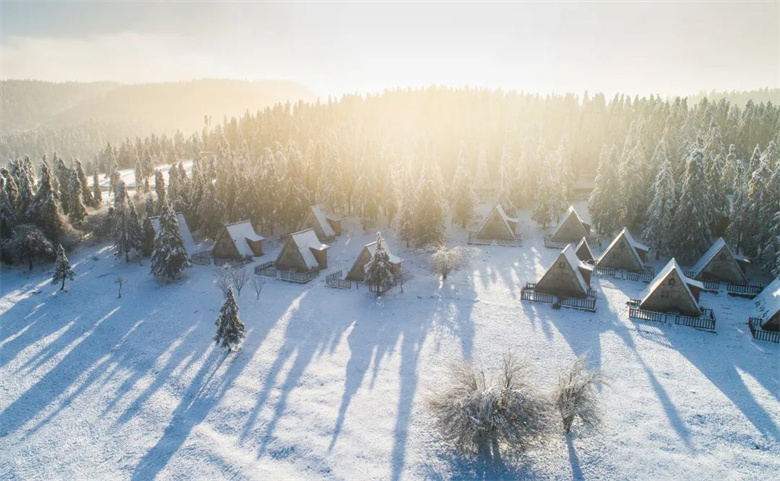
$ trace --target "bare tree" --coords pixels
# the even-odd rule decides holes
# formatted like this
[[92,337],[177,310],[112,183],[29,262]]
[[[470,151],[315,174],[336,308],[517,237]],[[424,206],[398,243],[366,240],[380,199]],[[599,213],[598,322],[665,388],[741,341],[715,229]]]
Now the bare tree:
[[260,276],[253,276],[251,280],[251,285],[253,289],[256,294],[256,299],[259,300],[259,297],[265,283],[265,280]]
[[233,287],[236,291],[239,297],[243,288],[249,281],[252,276],[249,270],[243,267],[234,267],[229,270],[231,283]]
[[499,467],[503,464],[501,460],[500,444],[519,450],[534,442],[541,441],[549,432],[551,408],[549,401],[537,393],[528,382],[529,365],[520,361],[511,353],[507,353],[504,358],[498,378],[491,382],[482,371],[469,364],[463,364],[453,367],[449,387],[429,400],[428,404],[439,432],[444,440],[463,452],[476,453],[479,461],[487,466]]
[[123,284],[126,283],[127,279],[122,276],[120,276],[115,279],[115,283],[118,284],[118,298],[122,297],[121,293]]
[[404,284],[413,278],[411,271],[402,264],[400,264],[398,269],[396,273],[396,280],[399,285],[401,294],[404,292]]
[[457,270],[466,266],[467,264],[467,258],[463,249],[458,247],[448,250],[443,247],[433,253],[432,260],[434,270],[442,276],[442,280],[446,280],[448,276],[453,270]]
[[597,426],[600,422],[598,393],[597,386],[606,384],[599,369],[587,369],[587,353],[577,358],[571,369],[567,372],[559,376],[559,381],[554,393],[555,404],[561,415],[565,432],[569,433],[574,422],[578,417],[584,426],[589,427]]
[[227,292],[232,286],[232,282],[230,268],[228,265],[226,265],[215,268],[216,278],[213,283],[222,291],[224,296],[227,296]]

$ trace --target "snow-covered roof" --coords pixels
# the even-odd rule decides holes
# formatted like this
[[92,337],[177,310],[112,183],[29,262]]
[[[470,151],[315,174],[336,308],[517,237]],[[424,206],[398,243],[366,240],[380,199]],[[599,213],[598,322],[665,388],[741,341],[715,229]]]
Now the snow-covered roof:
[[590,259],[595,259],[595,257],[590,247],[586,237],[583,237],[580,241],[575,247],[574,249],[575,255],[583,248],[588,252]]
[[759,295],[753,299],[753,310],[750,317],[755,317],[765,321],[780,312],[780,279],[775,279],[761,291]]
[[667,264],[656,276],[641,295],[642,303],[648,298],[648,296],[659,287],[672,271],[676,271],[678,276],[681,280],[689,296],[695,301],[696,299],[690,289],[690,285],[703,290],[704,288],[703,284],[699,281],[690,278],[685,275],[679,265],[673,257]]
[[722,237],[721,237],[716,240],[691,269],[692,277],[698,277],[700,273],[704,270],[720,251],[725,248],[731,257],[736,258],[730,248]]
[[[195,243],[185,218],[183,214],[177,212],[177,220],[180,234],[183,240],[185,249],[190,256],[195,250]],[[149,218],[156,235],[159,230],[160,223],[159,216],[155,216]]]
[[[390,251],[389,247],[385,241],[384,244],[384,249],[388,256],[390,263],[397,264],[401,263],[402,259],[396,256]],[[372,258],[375,255],[377,247],[377,240],[365,245],[365,248],[368,250]]]
[[493,211],[497,211],[505,226],[510,233],[515,234],[514,229],[510,223],[517,224],[518,220],[517,218],[513,218],[507,215],[503,208],[500,204],[496,204],[493,210],[485,219],[480,227],[480,231],[485,228],[485,226],[492,216]]
[[592,272],[593,267],[586,264],[579,259],[576,255],[574,249],[572,249],[571,245],[567,245],[561,253],[573,270],[577,281],[580,285],[583,291],[587,292],[589,288],[589,284],[585,280],[580,270],[581,268]]
[[584,226],[589,226],[589,224],[583,221],[576,211],[572,205],[570,205],[567,210],[566,214],[562,217],[555,229],[555,233],[556,232],[561,229],[568,219],[572,215],[576,217],[577,221]]
[[335,232],[328,221],[328,217],[325,213],[324,206],[320,205],[312,205],[311,208],[312,212],[322,231],[325,237],[333,237],[336,235]]
[[639,255],[638,250],[641,250],[645,252],[649,251],[648,247],[643,244],[636,242],[627,228],[624,227],[607,248],[602,255],[602,259],[620,240],[622,236],[625,238],[629,246],[632,253],[641,266],[645,264],[641,256]]
[[318,268],[319,264],[311,250],[324,250],[328,248],[328,246],[320,242],[313,229],[309,229],[291,234],[291,239],[301,254],[309,270]]
[[230,224],[225,226],[230,237],[233,243],[241,256],[246,257],[251,257],[255,255],[247,241],[257,242],[265,239],[263,237],[256,233],[249,220]]

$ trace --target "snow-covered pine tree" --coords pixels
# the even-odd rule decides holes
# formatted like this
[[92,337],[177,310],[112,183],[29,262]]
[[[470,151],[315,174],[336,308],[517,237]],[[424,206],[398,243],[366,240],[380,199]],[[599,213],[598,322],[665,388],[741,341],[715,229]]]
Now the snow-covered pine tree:
[[769,183],[772,176],[772,172],[766,162],[762,160],[756,169],[752,174],[748,183],[747,195],[748,213],[744,227],[743,238],[744,251],[747,256],[757,260],[762,247],[761,242],[766,234],[766,231],[762,231],[761,214],[760,210],[765,203],[764,197]]
[[99,175],[96,169],[93,174],[92,198],[94,207],[99,207],[102,203],[102,194],[99,181]]
[[365,283],[369,285],[374,285],[379,287],[376,292],[377,297],[395,283],[395,273],[389,259],[389,256],[385,248],[384,243],[381,233],[377,233],[376,248],[375,252],[372,258],[365,266]]
[[415,204],[413,214],[413,222],[414,240],[418,246],[427,245],[433,245],[443,243],[445,239],[445,223],[446,209],[443,196],[441,192],[437,187],[435,181],[427,173],[422,176],[418,188],[418,193]]
[[738,254],[742,251],[745,226],[747,225],[750,208],[748,201],[748,185],[746,177],[746,170],[744,164],[741,160],[737,160],[735,165],[734,180],[732,189],[733,193],[732,207],[730,215],[729,224],[726,231],[726,235],[729,243],[734,250]]
[[56,193],[52,185],[52,178],[50,169],[47,162],[44,161],[41,169],[41,176],[38,189],[27,211],[27,217],[44,232],[47,238],[55,242],[61,242],[64,235],[70,231],[70,227],[60,208]]
[[618,150],[616,146],[609,147],[605,144],[602,149],[593,191],[590,197],[588,206],[594,226],[598,232],[607,235],[614,233],[619,227],[620,191]]
[[93,197],[88,183],[88,179],[85,172],[81,161],[77,159],[75,162],[75,168],[81,187],[82,191],[82,195],[81,199],[84,206],[93,206]]
[[775,268],[776,255],[779,248],[777,236],[780,232],[774,231],[777,227],[775,218],[780,209],[780,164],[777,164],[769,180],[765,186],[765,191],[761,198],[761,202],[758,207],[758,223],[760,227],[756,239],[759,250],[758,255],[759,267],[766,272],[770,272]]
[[653,199],[647,211],[643,236],[648,244],[656,253],[656,259],[660,255],[668,255],[674,229],[673,222],[677,197],[674,182],[674,172],[671,164],[667,157],[662,163],[652,188],[654,195]]
[[52,179],[54,188],[62,208],[63,214],[68,215],[70,211],[70,207],[69,203],[70,197],[70,191],[69,184],[71,171],[64,162],[62,158],[57,158],[56,152],[53,156],[54,166],[54,171],[55,175]]
[[168,197],[172,203],[177,199],[179,192],[179,182],[178,180],[179,172],[176,164],[172,164],[169,169],[168,174],[168,184],[167,193]]
[[733,192],[732,189],[736,178],[737,160],[736,147],[734,144],[730,144],[727,155],[726,154],[724,169],[722,177],[722,182],[728,192]]
[[620,168],[620,180],[621,190],[620,201],[622,205],[620,221],[622,226],[636,226],[640,224],[647,209],[647,189],[648,185],[643,175],[646,161],[641,143],[638,143],[625,153]]
[[68,189],[69,218],[72,223],[77,224],[81,223],[87,215],[87,211],[83,203],[83,191],[81,181],[77,169],[73,168],[71,171],[71,175],[68,184]]
[[473,218],[477,199],[472,187],[472,177],[465,165],[462,161],[457,167],[453,180],[450,196],[450,204],[452,208],[452,222],[460,225],[463,229]]
[[232,287],[228,287],[225,302],[221,308],[220,314],[215,323],[217,327],[217,332],[214,338],[215,343],[232,352],[236,346],[238,346],[245,337],[245,327],[239,317],[239,311],[233,291]]
[[17,221],[16,214],[6,186],[6,182],[13,182],[13,178],[0,175],[0,241],[11,236],[14,227]]
[[164,178],[161,170],[155,170],[154,176],[155,182],[155,192],[157,196],[157,211],[161,213],[164,205],[168,202],[167,199]]
[[413,184],[407,175],[404,184],[404,193],[401,205],[398,222],[398,232],[399,238],[405,242],[408,248],[410,243],[414,238],[415,233],[414,212],[414,207],[416,204],[416,193],[412,186]]
[[183,239],[180,233],[178,221],[175,213],[167,202],[163,206],[159,221],[159,229],[156,234],[151,262],[151,271],[153,275],[171,280],[176,279],[183,270],[191,266],[189,256],[185,248]]
[[532,219],[544,228],[550,223],[558,221],[563,212],[566,210],[567,204],[565,196],[565,187],[563,179],[564,175],[559,168],[561,164],[557,159],[561,152],[557,152],[552,160],[548,155],[544,163],[549,171],[548,175],[545,175],[540,178],[540,183],[537,193],[536,204],[532,213]]
[[154,250],[155,238],[155,233],[153,225],[150,216],[147,215],[144,220],[143,225],[143,229],[142,233],[143,239],[141,245],[141,251],[144,256],[150,256]]
[[780,210],[775,216],[775,226],[772,233],[776,234],[775,240],[777,249],[776,248],[776,253],[775,266],[772,273],[776,278],[780,278]]
[[128,196],[126,187],[123,181],[120,181],[117,187],[117,193],[114,204],[114,230],[113,234],[117,257],[124,256],[127,262],[129,262],[131,254],[141,249],[143,242],[143,233],[139,218],[134,205]]
[[674,257],[684,263],[692,263],[697,259],[710,247],[711,239],[709,220],[706,209],[706,204],[708,197],[708,189],[706,181],[706,168],[704,164],[704,153],[702,149],[695,149],[690,153],[681,190],[681,196],[675,212],[674,222],[675,234],[672,249]]
[[61,281],[61,286],[60,290],[64,290],[66,279],[74,280],[74,272],[70,265],[63,246],[59,243],[57,250],[54,273],[52,280],[52,284],[56,284]]

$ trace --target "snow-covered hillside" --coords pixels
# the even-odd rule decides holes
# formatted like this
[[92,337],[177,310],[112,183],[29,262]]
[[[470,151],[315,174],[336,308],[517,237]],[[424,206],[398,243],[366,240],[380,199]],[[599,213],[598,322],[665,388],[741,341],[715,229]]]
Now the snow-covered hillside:
[[[425,409],[426,396],[443,385],[449,362],[465,358],[490,366],[510,347],[539,366],[534,376],[540,387],[552,387],[558,373],[586,351],[610,382],[602,391],[605,421],[600,433],[575,432],[568,440],[562,434],[518,459],[510,476],[556,479],[770,479],[780,471],[780,345],[752,341],[745,321],[749,300],[703,293],[702,302],[717,315],[717,335],[685,327],[627,320],[625,301],[638,295],[647,284],[595,277],[591,286],[598,292],[597,313],[550,309],[549,305],[520,302],[520,291],[525,282],[537,280],[558,252],[543,247],[542,235],[524,213],[519,224],[526,240],[521,248],[491,246],[472,249],[470,268],[453,273],[443,284],[428,269],[428,255],[408,248],[386,231],[392,251],[407,261],[414,276],[401,294],[397,288],[377,299],[365,289],[346,291],[325,288],[323,275],[305,286],[268,280],[258,300],[248,287],[238,300],[248,335],[240,351],[228,356],[211,341],[223,294],[213,286],[213,268],[195,266],[175,285],[158,285],[149,273],[148,259],[141,267],[115,260],[107,245],[86,246],[69,256],[77,276],[66,293],[49,284],[51,267],[4,269],[0,281],[0,479],[441,479],[474,477],[473,468],[438,443]],[[348,269],[362,247],[376,236],[351,224],[329,250],[329,272]],[[120,274],[128,279],[118,300],[114,280]],[[280,247],[277,241],[258,262],[273,260]],[[465,244],[465,232],[452,232],[451,245]]]

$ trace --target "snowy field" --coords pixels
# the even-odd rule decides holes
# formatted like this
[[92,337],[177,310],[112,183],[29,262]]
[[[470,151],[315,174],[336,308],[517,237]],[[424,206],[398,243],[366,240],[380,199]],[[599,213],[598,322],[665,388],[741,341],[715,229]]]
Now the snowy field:
[[[600,432],[575,431],[568,439],[561,434],[517,459],[507,478],[564,479],[773,479],[780,470],[780,345],[753,341],[746,325],[748,300],[704,293],[701,302],[716,311],[717,335],[685,327],[628,320],[625,302],[643,291],[645,283],[594,277],[592,285],[598,294],[597,313],[551,309],[549,305],[520,302],[520,291],[525,282],[537,280],[558,252],[543,247],[541,234],[524,213],[519,228],[525,235],[524,247],[474,247],[469,269],[453,273],[443,285],[428,269],[428,255],[404,248],[389,231],[385,234],[393,252],[407,260],[414,276],[401,294],[397,287],[378,300],[365,289],[346,291],[325,288],[323,275],[305,286],[268,280],[258,301],[248,286],[238,301],[248,334],[241,351],[227,356],[211,342],[223,295],[212,285],[214,268],[194,266],[180,283],[159,287],[149,273],[149,266],[117,262],[107,245],[86,246],[70,256],[77,276],[65,293],[50,284],[51,264],[33,270],[3,268],[0,284],[0,479],[434,479],[473,479],[473,467],[440,445],[424,408],[427,395],[443,386],[449,362],[464,358],[491,367],[509,347],[539,366],[533,376],[542,389],[552,388],[558,372],[569,367],[576,356],[589,351],[592,364],[602,368],[610,383],[602,391],[604,422]],[[352,224],[329,250],[330,271],[348,269],[364,244],[375,237]],[[120,275],[129,279],[119,300],[114,279]],[[273,260],[280,247],[277,241],[258,262]],[[465,244],[465,232],[452,232],[450,244]]]

